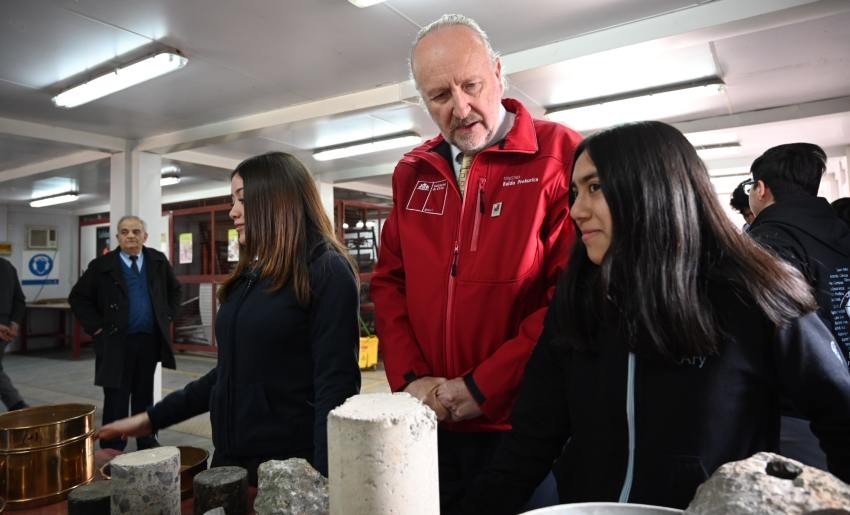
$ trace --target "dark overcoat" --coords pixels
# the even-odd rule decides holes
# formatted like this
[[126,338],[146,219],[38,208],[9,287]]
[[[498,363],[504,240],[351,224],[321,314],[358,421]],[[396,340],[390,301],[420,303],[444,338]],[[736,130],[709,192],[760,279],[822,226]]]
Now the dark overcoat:
[[[111,388],[120,388],[125,356],[125,341],[129,317],[129,297],[118,248],[91,261],[87,269],[72,289],[69,298],[72,310],[86,332],[92,335],[96,358],[95,385]],[[160,342],[159,357],[164,367],[175,369],[175,361],[171,343],[169,325],[176,315],[180,300],[181,287],[165,255],[151,248],[143,247],[144,259],[143,264],[147,277],[149,291],[155,318],[156,336]]]

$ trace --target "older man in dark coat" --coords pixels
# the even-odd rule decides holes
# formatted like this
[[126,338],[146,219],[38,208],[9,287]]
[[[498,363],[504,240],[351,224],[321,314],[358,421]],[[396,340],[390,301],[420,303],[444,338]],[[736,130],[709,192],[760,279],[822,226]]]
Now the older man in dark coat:
[[[170,340],[169,324],[176,314],[180,299],[180,286],[165,255],[160,252],[143,246],[148,236],[144,222],[136,216],[124,216],[118,223],[119,248],[92,261],[71,292],[69,300],[73,310],[86,332],[93,337],[96,356],[95,384],[104,388],[103,425],[127,417],[129,403],[131,415],[143,412],[153,403],[153,379],[157,361],[161,361],[165,367],[176,368]],[[137,449],[159,446],[154,436],[137,439]],[[124,449],[126,441],[119,439],[99,442],[102,448]]]

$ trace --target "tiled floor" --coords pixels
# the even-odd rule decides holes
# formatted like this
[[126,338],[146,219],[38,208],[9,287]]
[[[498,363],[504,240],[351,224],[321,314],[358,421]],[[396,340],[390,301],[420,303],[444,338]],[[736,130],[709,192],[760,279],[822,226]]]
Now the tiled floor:
[[[96,406],[96,425],[100,426],[102,401],[102,389],[93,385],[94,367],[94,354],[91,347],[83,347],[80,360],[72,360],[70,348],[33,351],[27,354],[6,354],[3,359],[3,366],[27,403],[33,406],[64,403],[88,403]],[[159,432],[159,440],[164,445],[186,445],[200,447],[212,451],[210,426],[208,414],[203,414]],[[189,382],[203,375],[215,365],[215,357],[199,354],[177,353],[177,370],[164,370],[162,389],[164,395],[182,387]],[[381,364],[374,370],[367,370],[362,373],[362,393],[388,392],[389,388]],[[135,450],[135,441],[130,441],[127,450]]]

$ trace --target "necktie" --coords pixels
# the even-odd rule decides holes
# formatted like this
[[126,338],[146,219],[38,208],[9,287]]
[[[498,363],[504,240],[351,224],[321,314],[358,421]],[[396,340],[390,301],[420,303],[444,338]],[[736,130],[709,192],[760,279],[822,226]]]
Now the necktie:
[[137,255],[131,255],[130,257],[129,255],[131,262],[131,270],[137,275],[139,275],[140,271],[137,263],[138,257]]
[[462,196],[464,195],[467,176],[474,156],[470,155],[463,154],[462,157],[461,165],[458,176],[458,186]]

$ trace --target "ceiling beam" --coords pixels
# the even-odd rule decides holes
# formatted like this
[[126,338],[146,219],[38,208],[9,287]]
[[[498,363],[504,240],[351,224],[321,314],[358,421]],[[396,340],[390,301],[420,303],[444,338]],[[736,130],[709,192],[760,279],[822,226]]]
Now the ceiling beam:
[[334,187],[379,195],[388,197],[392,197],[392,187],[369,183],[367,182],[351,181],[349,182],[335,183]]
[[318,179],[327,182],[337,183],[345,181],[354,181],[368,178],[388,175],[392,174],[396,164],[396,161],[392,162],[376,165],[353,168],[336,170],[332,172],[318,173],[312,174]]
[[0,117],[0,134],[31,138],[81,146],[96,150],[114,152],[124,152],[127,147],[127,141],[121,138],[71,129],[7,118]]
[[14,168],[4,170],[0,170],[0,183],[12,180],[44,173],[58,169],[74,166],[106,158],[111,157],[111,154],[97,151],[86,150],[47,160],[29,164]]
[[409,102],[418,95],[411,81],[406,81],[372,89],[286,107],[261,113],[235,118],[174,132],[154,136],[140,140],[133,150],[167,153],[199,147],[256,134],[265,129],[299,121],[368,109],[398,102]]
[[193,150],[185,150],[162,155],[163,158],[172,160],[230,170],[233,171],[242,160],[238,159],[215,155]]
[[763,109],[680,122],[672,124],[682,132],[687,133],[727,129],[795,120],[850,112],[850,96]]

